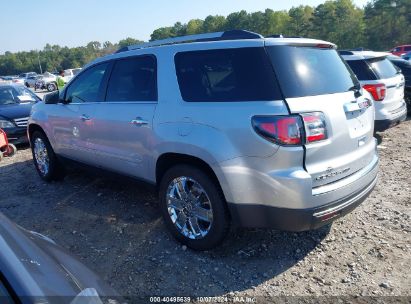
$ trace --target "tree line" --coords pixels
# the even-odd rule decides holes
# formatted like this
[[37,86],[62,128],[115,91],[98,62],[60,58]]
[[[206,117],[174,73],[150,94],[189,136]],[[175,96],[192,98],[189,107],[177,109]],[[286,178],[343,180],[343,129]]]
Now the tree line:
[[[315,7],[303,6],[294,7],[288,10],[275,11],[270,9],[260,12],[249,13],[244,10],[232,13],[227,16],[211,15],[203,19],[193,19],[186,23],[177,22],[172,26],[157,28],[151,35],[151,40],[156,40],[185,35],[240,29],[250,30],[266,36],[274,34],[282,34],[288,36],[297,36],[320,39],[336,43],[340,49],[362,47],[374,50],[388,50],[397,45],[404,44],[411,44],[411,0],[372,0],[363,8],[356,7],[352,0],[329,0]],[[19,52],[15,53],[7,52],[0,56],[0,75],[9,75],[29,71],[40,72],[40,65],[43,72],[80,67],[97,57],[112,53],[121,47],[144,42],[133,38],[127,38],[114,44],[108,41],[101,43],[97,41],[90,42],[86,46],[70,48],[47,44],[42,51]]]

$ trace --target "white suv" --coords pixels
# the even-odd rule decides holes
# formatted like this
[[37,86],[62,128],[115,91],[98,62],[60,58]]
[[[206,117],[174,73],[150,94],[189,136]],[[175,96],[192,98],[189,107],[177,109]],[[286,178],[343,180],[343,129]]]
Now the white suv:
[[404,94],[405,80],[399,69],[398,69],[386,58],[389,54],[381,52],[365,51],[339,51],[342,56],[356,75],[360,82],[363,88],[369,92],[373,98],[376,112],[375,119],[375,131],[383,131],[405,120],[407,115],[407,108],[404,99]]
[[351,211],[368,196],[377,181],[378,159],[373,131],[374,127],[374,108],[367,92],[360,91],[358,81],[335,50],[335,45],[325,41],[297,38],[265,38],[258,34],[245,31],[230,31],[176,38],[128,47],[115,54],[100,58],[89,64],[60,92],[48,94],[44,102],[33,106],[28,128],[35,166],[42,179],[49,181],[63,177],[65,159],[123,174],[154,184],[159,191],[159,203],[167,226],[178,240],[195,249],[210,249],[224,239],[231,223],[247,227],[268,227],[297,231],[315,229]]

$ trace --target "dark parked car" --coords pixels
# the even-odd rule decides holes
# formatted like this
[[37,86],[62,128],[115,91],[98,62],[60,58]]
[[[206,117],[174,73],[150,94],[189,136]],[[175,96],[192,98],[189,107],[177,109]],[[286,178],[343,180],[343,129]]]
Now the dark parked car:
[[410,51],[406,53],[401,56],[401,58],[405,60],[410,61],[411,57],[411,51]]
[[35,232],[26,230],[16,225],[1,213],[0,215],[0,303],[77,303],[92,304],[107,303],[114,304],[122,302],[117,293],[105,283],[94,273],[47,237]]
[[10,142],[14,144],[23,144],[28,143],[27,132],[26,133],[28,117],[30,116],[31,108],[33,104],[41,100],[38,96],[28,89],[21,85],[9,84],[0,84],[0,128],[4,130],[6,133]]
[[392,55],[387,57],[397,68],[399,68],[404,76],[405,80],[405,99],[407,103],[408,111],[409,115],[410,114],[411,106],[411,62],[403,59],[397,56]]

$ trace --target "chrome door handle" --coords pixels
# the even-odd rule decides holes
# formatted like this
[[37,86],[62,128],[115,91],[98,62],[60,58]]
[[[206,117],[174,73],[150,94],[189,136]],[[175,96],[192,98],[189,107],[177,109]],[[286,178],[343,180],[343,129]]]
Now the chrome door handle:
[[136,117],[138,118],[131,120],[131,122],[130,123],[137,126],[147,125],[148,123],[149,122],[145,120],[140,117]]
[[87,115],[84,114],[80,116],[80,119],[83,121],[88,121],[92,119]]

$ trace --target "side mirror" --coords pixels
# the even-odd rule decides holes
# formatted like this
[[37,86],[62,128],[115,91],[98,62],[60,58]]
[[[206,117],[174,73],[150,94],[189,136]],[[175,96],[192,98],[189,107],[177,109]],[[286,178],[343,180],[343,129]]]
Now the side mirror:
[[43,97],[45,104],[56,104],[60,102],[61,101],[59,95],[60,92],[57,89],[57,91],[47,94]]

